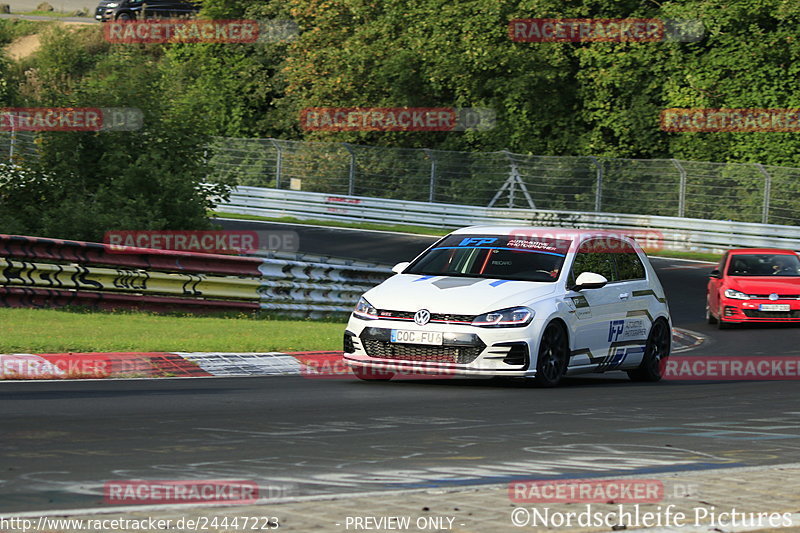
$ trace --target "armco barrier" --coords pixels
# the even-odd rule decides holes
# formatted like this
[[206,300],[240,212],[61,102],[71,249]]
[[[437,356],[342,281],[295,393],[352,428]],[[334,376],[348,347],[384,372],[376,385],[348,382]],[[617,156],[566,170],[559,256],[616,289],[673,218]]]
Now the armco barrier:
[[800,250],[800,227],[645,215],[501,208],[494,208],[385,199],[250,187],[238,187],[231,193],[229,201],[218,203],[217,210],[220,214],[233,213],[278,217],[290,216],[302,219],[318,219],[412,225],[445,228],[487,224],[502,224],[609,229],[647,229],[656,231],[663,235],[661,246],[667,249],[691,251],[718,251],[732,247],[776,247]]
[[99,243],[0,234],[0,257],[37,261],[62,262],[115,266],[148,270],[230,275],[247,275],[258,276],[261,260],[253,258],[138,248],[129,248],[123,254],[108,245]]
[[140,309],[160,311],[212,312],[217,311],[267,311],[318,316],[349,312],[361,294],[387,277],[392,272],[386,267],[302,261],[272,257],[243,257],[135,248],[122,251],[106,244],[8,235],[0,235],[0,307],[48,307],[81,306],[102,309]]

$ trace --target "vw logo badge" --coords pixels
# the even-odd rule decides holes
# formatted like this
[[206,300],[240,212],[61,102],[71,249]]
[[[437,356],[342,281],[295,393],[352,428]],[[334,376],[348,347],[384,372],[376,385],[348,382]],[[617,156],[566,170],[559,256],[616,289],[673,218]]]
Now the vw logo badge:
[[779,298],[778,294],[774,293],[773,293],[769,295],[769,300],[774,301],[779,299]]
[[414,320],[416,324],[422,326],[427,324],[430,320],[430,313],[427,309],[422,309],[417,311],[414,316]]

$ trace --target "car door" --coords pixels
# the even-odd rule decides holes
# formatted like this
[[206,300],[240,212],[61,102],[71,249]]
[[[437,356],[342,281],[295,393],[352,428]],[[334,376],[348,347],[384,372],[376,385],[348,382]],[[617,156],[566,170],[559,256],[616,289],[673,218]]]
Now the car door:
[[654,318],[650,312],[655,306],[655,299],[661,297],[652,290],[643,262],[632,245],[624,241],[613,238],[609,248],[616,251],[613,255],[616,265],[617,279],[614,283],[618,296],[619,310],[622,316],[618,320],[622,320],[621,327],[619,321],[609,334],[609,350],[613,354],[605,370],[637,368],[642,360],[646,343]]
[[568,290],[565,297],[569,306],[575,308],[569,313],[574,316],[573,323],[573,343],[570,370],[601,370],[613,361],[614,354],[610,349],[612,338],[617,330],[623,327],[624,310],[620,305],[620,288],[617,283],[616,264],[613,256],[601,239],[584,241],[579,248],[570,271],[568,285],[573,287],[575,279],[583,272],[593,272],[604,276],[609,282],[605,287],[594,289],[585,289],[580,291]]
[[715,314],[719,312],[719,293],[725,276],[728,258],[730,254],[727,251],[723,256],[716,268],[719,273],[719,277],[709,277],[707,288],[707,304],[710,310]]

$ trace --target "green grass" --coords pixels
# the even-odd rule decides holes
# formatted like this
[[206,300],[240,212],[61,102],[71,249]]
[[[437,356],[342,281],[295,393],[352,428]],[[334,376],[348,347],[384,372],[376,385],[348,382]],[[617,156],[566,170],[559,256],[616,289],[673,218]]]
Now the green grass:
[[299,219],[292,217],[281,217],[277,218],[243,214],[228,213],[217,211],[210,211],[209,216],[221,218],[229,218],[233,219],[291,223],[313,225],[383,231],[412,233],[416,234],[434,236],[442,236],[451,232],[449,230],[409,225],[392,225],[369,223],[351,223],[327,220],[319,220]]
[[156,351],[209,351],[242,352],[333,350],[340,349],[344,323],[304,320],[282,320],[224,317],[167,316],[135,312],[121,313],[81,312],[54,310],[0,308],[0,353],[105,352]]
[[74,16],[69,13],[56,11],[45,11],[33,10],[31,11],[13,13],[17,15],[34,16],[59,17],[65,17]]
[[683,259],[689,259],[712,262],[717,262],[721,259],[722,254],[699,252],[689,252],[666,250],[661,250],[663,251],[648,252],[648,256]]
[[0,45],[5,45],[10,43],[16,39],[23,36],[30,35],[42,32],[48,26],[53,22],[45,21],[34,21],[19,19],[0,19]]

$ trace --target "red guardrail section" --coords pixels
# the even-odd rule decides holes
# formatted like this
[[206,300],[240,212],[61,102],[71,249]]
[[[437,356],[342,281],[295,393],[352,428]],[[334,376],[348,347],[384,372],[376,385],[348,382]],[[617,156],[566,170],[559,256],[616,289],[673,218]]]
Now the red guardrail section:
[[119,293],[29,288],[23,287],[0,287],[0,307],[31,308],[54,308],[70,306],[78,306],[101,310],[119,310],[124,309],[163,312],[222,312],[239,311],[249,313],[260,309],[259,303],[253,302],[160,296],[155,296]]
[[249,276],[260,276],[259,267],[262,263],[262,259],[235,256],[129,247],[125,247],[124,251],[107,244],[67,240],[0,234],[0,257],[22,260],[32,260],[75,263],[90,265],[104,265],[157,271]]
[[[0,234],[0,258],[19,261],[62,263],[75,263],[83,265],[106,266],[153,271],[234,276],[260,277],[259,267],[262,263],[261,259],[235,256],[127,247],[123,250],[106,244],[24,236]],[[154,295],[37,288],[0,285],[0,307],[53,308],[69,306],[79,306],[102,310],[127,309],[154,311],[207,313],[232,311],[253,312],[261,309],[257,302]]]

